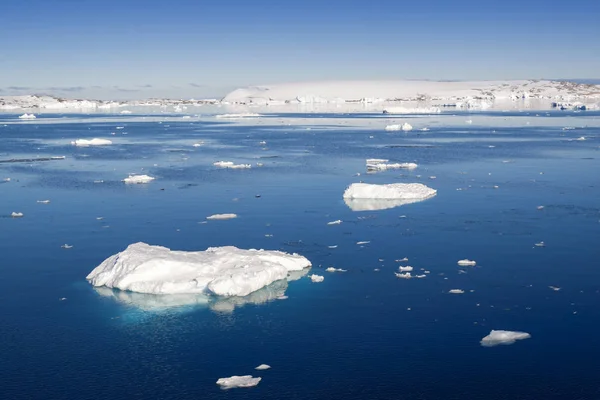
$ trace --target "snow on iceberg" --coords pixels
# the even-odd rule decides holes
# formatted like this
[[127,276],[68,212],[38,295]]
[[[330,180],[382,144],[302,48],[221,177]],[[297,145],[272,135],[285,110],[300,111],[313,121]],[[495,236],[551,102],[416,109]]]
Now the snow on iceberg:
[[401,183],[377,185],[378,184],[354,183],[347,188],[343,195],[346,205],[354,211],[379,210],[392,208],[403,205],[422,201],[435,196],[437,191],[422,184],[416,183],[407,184]]
[[220,168],[237,169],[247,169],[251,168],[251,164],[236,164],[232,162],[228,161],[219,161],[214,163],[213,164],[213,165]]
[[499,345],[509,345],[514,343],[518,340],[522,340],[531,338],[531,335],[529,333],[516,331],[496,330],[491,330],[490,334],[484,337],[481,341],[481,345],[487,347],[491,347]]
[[93,146],[111,145],[112,141],[111,140],[96,138],[94,138],[90,140],[84,139],[78,139],[70,143],[73,145],[82,147]]
[[253,387],[258,385],[262,378],[260,377],[253,377],[250,375],[246,375],[244,376],[233,376],[226,378],[222,378],[218,379],[216,383],[224,390],[235,388],[244,388]]
[[415,163],[388,163],[389,160],[381,159],[367,159],[366,162],[367,171],[381,171],[389,169],[414,169],[419,166]]
[[223,296],[245,296],[287,276],[290,271],[299,271],[311,266],[310,261],[297,254],[290,254],[278,251],[254,250],[245,250],[230,246],[209,248],[205,251],[189,252],[172,250],[159,246],[152,246],[141,242],[130,245],[125,250],[108,258],[92,271],[86,278],[93,286],[102,286],[135,292],[159,294],[211,294]]
[[141,184],[148,183],[155,179],[156,178],[146,175],[131,175],[122,181],[128,184]]
[[206,217],[207,220],[222,220],[233,219],[237,218],[237,214],[229,213],[225,214],[216,214]]
[[18,118],[21,119],[36,119],[37,117],[33,114],[29,114],[25,113],[25,114],[19,116]]
[[437,107],[389,107],[385,109],[384,108],[383,113],[386,114],[433,114],[440,113],[441,109]]

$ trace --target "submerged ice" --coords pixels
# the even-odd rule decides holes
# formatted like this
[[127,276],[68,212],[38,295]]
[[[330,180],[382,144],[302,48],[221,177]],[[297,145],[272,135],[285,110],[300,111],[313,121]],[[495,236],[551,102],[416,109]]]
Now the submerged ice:
[[149,245],[141,242],[130,245],[123,251],[108,258],[91,272],[86,279],[94,286],[102,286],[135,292],[157,294],[212,294],[222,296],[245,296],[274,282],[286,278],[291,271],[298,271],[311,266],[310,260],[297,254],[290,254],[278,251],[254,250],[245,250],[230,246],[209,248],[205,251],[188,252],[184,251],[173,251],[165,247]]

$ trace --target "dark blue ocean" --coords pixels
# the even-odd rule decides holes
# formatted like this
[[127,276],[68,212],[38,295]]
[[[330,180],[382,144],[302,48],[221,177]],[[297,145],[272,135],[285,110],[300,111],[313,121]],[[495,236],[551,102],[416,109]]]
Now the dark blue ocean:
[[[585,399],[600,400],[600,112],[501,112],[389,118],[376,114],[268,114],[250,122],[209,117],[184,119],[179,115],[39,114],[37,121],[19,121],[16,114],[0,114],[0,399],[179,399]],[[92,289],[84,277],[106,258],[139,241],[191,252],[224,245],[298,252],[312,261],[312,272],[326,277],[323,283],[313,283],[306,277],[272,290],[289,298],[280,301],[268,290],[246,299],[213,299],[207,303],[169,305],[169,299]],[[348,184],[361,181],[372,183],[421,182],[439,191],[436,198],[385,210],[353,212],[341,197]],[[478,342],[493,329],[526,331],[532,338],[509,345],[486,348]],[[217,378],[248,374],[264,378],[257,387],[224,391],[215,384]],[[366,158],[418,163],[419,168],[366,174]],[[407,264],[430,272],[426,279],[397,279],[393,272]],[[113,140],[112,146],[87,148],[70,145],[71,140],[96,137]],[[127,185],[120,181],[131,173],[146,173],[157,178],[147,185]],[[218,169],[211,164],[221,160],[253,164],[248,170]],[[410,132],[385,132],[386,123],[410,121],[416,129]],[[203,223],[207,215],[236,212],[238,219]],[[1,162],[63,155],[65,160]],[[456,261],[466,258],[478,261],[476,267],[459,268]],[[330,266],[349,270],[343,274],[323,271]],[[273,366],[265,372],[253,369],[262,362]],[[464,295],[448,294],[450,289],[464,289]],[[23,212],[24,218],[10,218],[11,212]],[[326,225],[339,218],[341,225]]]

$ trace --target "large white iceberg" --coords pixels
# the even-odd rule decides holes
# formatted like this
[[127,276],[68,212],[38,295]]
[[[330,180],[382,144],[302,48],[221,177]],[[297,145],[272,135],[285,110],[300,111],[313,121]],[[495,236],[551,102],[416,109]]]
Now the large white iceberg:
[[90,140],[86,139],[78,139],[74,141],[71,142],[72,145],[84,147],[90,146],[94,146],[111,145],[113,141],[106,139],[94,138]]
[[509,345],[514,343],[518,340],[530,339],[531,335],[529,333],[516,331],[496,330],[492,330],[489,335],[485,336],[481,341],[481,345],[487,347],[491,347],[499,345]]
[[245,296],[287,276],[290,271],[298,271],[311,266],[310,260],[297,254],[290,254],[278,251],[254,250],[245,250],[230,246],[209,248],[205,251],[189,252],[172,250],[159,246],[152,246],[141,242],[130,245],[125,250],[108,258],[92,271],[86,278],[93,286],[103,286],[142,293],[165,294],[213,294],[223,296]]
[[242,388],[253,387],[258,385],[262,378],[260,377],[253,377],[250,375],[243,376],[233,376],[226,378],[222,378],[218,379],[216,383],[223,389]]
[[437,191],[422,184],[416,183],[407,184],[401,183],[377,185],[378,184],[354,183],[347,188],[343,196],[344,200],[348,207],[355,211],[377,210],[386,209],[417,202],[425,200],[436,195]]

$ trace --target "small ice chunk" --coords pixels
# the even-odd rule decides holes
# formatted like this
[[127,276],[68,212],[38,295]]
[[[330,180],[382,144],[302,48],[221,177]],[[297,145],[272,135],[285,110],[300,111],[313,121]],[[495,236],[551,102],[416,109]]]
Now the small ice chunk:
[[465,293],[464,290],[460,289],[452,289],[447,293],[454,294],[463,294]]
[[319,275],[313,274],[308,277],[312,280],[310,281],[317,283],[322,282],[324,281],[324,277]]
[[549,286],[550,289],[554,291],[559,291],[562,289],[559,287],[553,286]]
[[371,242],[369,241],[360,241],[355,244],[359,245],[363,245],[368,244]]
[[586,137],[582,136],[578,138],[577,137],[576,141],[583,141],[587,140]]
[[546,207],[543,206],[537,206],[537,210],[542,210]]
[[542,241],[538,243],[535,243],[535,246],[538,247],[545,247],[545,243]]
[[492,330],[488,336],[484,337],[481,341],[481,345],[487,347],[491,347],[499,345],[509,345],[514,343],[518,340],[530,339],[531,335],[529,333],[516,331]]
[[339,268],[329,267],[324,271],[329,272],[347,272],[347,270]]
[[44,204],[49,204],[50,202],[50,200],[38,200],[37,203]]
[[437,191],[422,184],[418,183],[404,184],[406,183],[385,184],[381,185],[361,183],[352,183],[346,190],[343,195],[345,203],[354,211],[379,210],[391,208],[421,201],[428,199],[436,195]]
[[338,245],[332,245],[327,247],[330,249],[334,249],[338,247]]
[[73,247],[73,245],[65,244],[61,245],[61,248],[68,249],[74,248]]
[[130,175],[129,177],[124,179],[123,182],[127,183],[128,184],[143,184],[148,183],[154,180],[156,178],[146,175]]
[[413,271],[413,267],[411,266],[404,266],[406,267],[400,266],[399,269],[400,272],[411,272]]
[[394,260],[397,262],[406,262],[410,260],[406,257],[402,259],[400,259]]
[[419,166],[415,163],[387,163],[388,160],[378,159],[366,159],[366,167],[368,171],[372,171],[392,169],[414,169]]
[[338,225],[342,223],[344,221],[340,220],[335,220],[337,221],[332,221],[327,223],[327,225]]
[[456,263],[460,266],[476,266],[476,261],[467,259],[462,259],[464,260],[460,260]]
[[253,377],[250,375],[246,375],[244,376],[233,376],[226,378],[222,378],[218,379],[216,383],[224,390],[235,388],[244,388],[253,387],[258,385],[262,378],[260,377]]
[[232,213],[227,213],[229,214],[216,214],[206,217],[207,220],[224,220],[237,218],[237,215]]
[[94,138],[90,140],[86,139],[78,139],[76,140],[71,142],[71,144],[80,147],[96,146],[111,145],[112,141],[111,140],[96,138]]
[[412,274],[410,272],[400,273],[394,272],[397,278],[405,279],[409,279],[413,278]]
[[36,119],[37,117],[33,114],[28,114],[26,113],[21,115],[17,118],[22,119]]
[[12,212],[11,215],[12,218],[20,218],[24,216],[24,214],[20,212]]
[[197,142],[199,143],[195,143],[191,146],[196,147],[201,147],[203,144],[203,142]]
[[228,161],[219,161],[214,163],[213,164],[213,165],[220,168],[239,169],[247,169],[251,168],[251,164],[236,164],[232,162]]
[[403,125],[402,123],[401,130],[404,131],[411,131],[413,129],[412,125],[411,125],[408,123],[404,123]]
[[254,369],[257,370],[266,370],[271,368],[272,367],[266,364],[262,364],[258,366]]
[[263,141],[259,142],[259,145],[263,145],[263,146],[267,144],[267,142],[266,141]]
[[401,130],[401,125],[397,124],[392,124],[394,125],[388,125],[385,127],[385,131],[397,131]]

